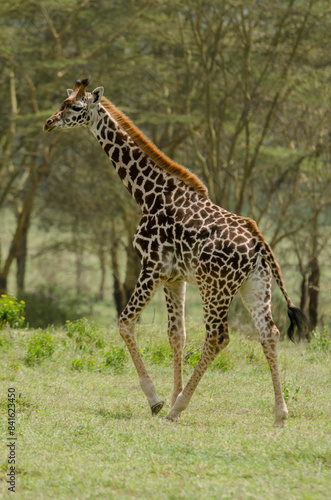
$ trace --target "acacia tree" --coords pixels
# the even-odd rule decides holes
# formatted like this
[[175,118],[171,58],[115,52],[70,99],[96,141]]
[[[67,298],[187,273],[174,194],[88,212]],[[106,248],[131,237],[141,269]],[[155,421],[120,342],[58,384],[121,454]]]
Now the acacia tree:
[[[132,239],[139,217],[138,211],[129,194],[123,188],[120,181],[106,156],[102,152],[92,136],[80,129],[69,134],[61,133],[62,152],[52,158],[53,170],[40,196],[38,216],[43,227],[52,228],[57,236],[53,243],[53,249],[66,249],[75,255],[76,269],[76,292],[83,292],[83,287],[80,274],[83,267],[84,255],[96,255],[99,261],[100,273],[97,300],[103,299],[107,270],[111,269],[114,302],[118,313],[122,311],[133,289],[139,270],[139,260],[132,247]],[[77,154],[83,150],[85,155]]]
[[[275,247],[288,236],[299,241],[310,221],[321,221],[326,205],[311,204],[306,180],[310,177],[309,166],[319,151],[318,164],[328,165],[326,129],[328,108],[327,99],[329,71],[326,39],[329,31],[326,15],[329,5],[325,0],[291,0],[276,3],[268,0],[250,5],[238,0],[227,2],[198,0],[178,2],[129,1],[125,3],[83,0],[50,2],[19,1],[13,4],[5,0],[0,5],[0,39],[3,49],[0,55],[3,113],[0,129],[0,142],[3,152],[0,167],[0,203],[17,214],[18,240],[11,258],[3,258],[1,266],[6,275],[15,257],[24,271],[24,250],[33,204],[23,201],[38,198],[38,207],[45,217],[45,205],[53,208],[52,218],[59,219],[55,214],[70,214],[65,226],[73,229],[72,241],[77,251],[77,277],[81,253],[87,251],[99,255],[101,274],[99,293],[101,297],[107,259],[112,261],[113,278],[121,300],[130,290],[130,264],[123,270],[133,256],[130,244],[136,213],[129,197],[121,187],[117,188],[113,176],[109,191],[94,188],[86,164],[95,172],[104,169],[110,177],[113,169],[100,150],[92,149],[87,155],[85,136],[78,135],[46,137],[41,135],[41,125],[77,77],[92,77],[92,85],[104,85],[107,96],[122,108],[167,153],[200,175],[208,187],[212,200],[230,210],[254,217]],[[76,165],[76,174],[66,192],[68,171],[66,165]],[[104,220],[111,204],[111,222]],[[306,267],[307,255],[301,255],[301,260]],[[25,223],[19,221],[23,209]],[[68,202],[73,191],[76,197]],[[315,189],[318,200],[319,183]]]
[[[49,171],[49,154],[59,138],[46,140],[41,131],[42,124],[53,107],[54,99],[65,87],[64,80],[72,69],[80,71],[99,67],[95,57],[102,55],[105,47],[110,46],[129,29],[144,9],[144,4],[137,7],[134,2],[128,2],[125,11],[118,3],[96,2],[89,0],[77,0],[71,3],[61,0],[56,3],[27,1],[14,3],[4,0],[0,7],[0,40],[2,47],[0,55],[0,64],[3,88],[10,95],[10,99],[3,97],[2,121],[0,127],[0,145],[3,153],[0,162],[0,210],[5,208],[13,210],[16,214],[16,226],[12,231],[12,241],[5,256],[0,256],[0,292],[6,292],[8,274],[15,258],[18,264],[17,284],[19,289],[24,288],[24,279],[27,238],[35,198],[42,181]],[[103,64],[95,73],[102,73]],[[108,18],[106,24],[103,19],[106,13]],[[120,24],[118,15],[121,11]]]
[[[159,6],[159,15],[163,13],[164,29],[160,31],[156,22],[148,27],[153,31],[150,43],[144,47],[155,67],[159,58],[164,58],[166,64],[159,66],[157,76],[150,66],[142,85],[152,101],[144,115],[144,125],[156,142],[200,175],[208,187],[212,200],[232,211],[252,216],[263,228],[273,248],[286,239],[293,238],[313,225],[327,206],[326,197],[321,195],[321,184],[309,191],[306,184],[311,188],[309,166],[315,159],[321,166],[320,178],[328,185],[329,151],[328,121],[330,112],[329,67],[329,56],[326,42],[330,26],[328,19],[329,6],[327,2],[291,0],[276,4],[270,1],[249,5],[237,2],[196,1],[182,2],[166,16],[165,6]],[[309,260],[317,270],[316,250],[311,249],[307,254],[315,254]],[[318,287],[314,285],[309,288],[311,294],[318,294]],[[323,200],[320,204],[312,202],[316,195]],[[317,317],[316,309],[309,315]],[[312,229],[318,239],[320,234]]]

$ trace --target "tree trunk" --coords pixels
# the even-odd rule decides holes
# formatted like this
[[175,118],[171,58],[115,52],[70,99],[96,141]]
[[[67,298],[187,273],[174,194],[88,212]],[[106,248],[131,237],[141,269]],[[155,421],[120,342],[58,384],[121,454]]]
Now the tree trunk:
[[101,302],[104,298],[105,281],[106,277],[106,269],[105,252],[104,247],[101,243],[100,245],[98,254],[100,267],[101,275],[100,279],[98,295],[97,300]]
[[132,295],[132,294],[139,275],[141,266],[138,256],[133,247],[131,241],[126,248],[127,255],[127,259],[126,274],[124,283],[125,297],[125,302],[124,307]]
[[132,294],[140,271],[140,263],[137,255],[133,248],[131,242],[126,248],[126,256],[127,260],[126,267],[126,272],[124,280],[122,280],[120,274],[119,253],[118,244],[114,242],[111,248],[111,257],[113,281],[113,295],[118,318],[124,309]]
[[303,311],[306,315],[307,303],[307,285],[306,274],[302,273],[301,290],[300,307],[301,311]]
[[318,319],[318,308],[319,288],[320,272],[319,265],[317,257],[313,257],[310,262],[310,273],[308,281],[308,296],[309,300],[308,305],[308,316],[311,330],[315,329],[317,325]]
[[[18,214],[16,228],[9,250],[8,254],[3,266],[0,270],[0,289],[1,293],[7,293],[7,280],[12,263],[19,255],[21,250],[22,242],[27,236],[30,225],[31,216],[33,209],[35,197],[40,184],[43,178],[49,172],[49,163],[50,149],[46,147],[45,152],[44,163],[39,168],[34,164],[30,170],[29,179],[29,188],[26,193],[23,202],[22,207]],[[23,285],[24,283],[24,277],[23,279]]]
[[22,237],[17,254],[16,259],[17,266],[16,279],[17,291],[18,295],[24,292],[25,278],[26,265],[27,255],[27,239],[28,225]]
[[0,272],[0,295],[8,293],[7,292],[7,274]]
[[118,243],[116,239],[112,239],[112,242],[110,250],[112,270],[113,284],[113,296],[116,309],[118,318],[119,317],[124,308],[125,298],[125,291],[122,283],[120,277],[120,272],[118,258]]

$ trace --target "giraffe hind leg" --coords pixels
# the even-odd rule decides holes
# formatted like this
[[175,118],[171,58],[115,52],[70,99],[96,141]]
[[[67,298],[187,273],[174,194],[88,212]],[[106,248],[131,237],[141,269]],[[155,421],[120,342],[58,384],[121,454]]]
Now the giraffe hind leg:
[[275,409],[274,407],[275,418],[274,425],[278,427],[284,427],[284,422],[288,417],[288,412],[283,395],[281,384],[278,361],[277,346],[280,334],[273,320],[271,312],[271,277],[270,270],[267,264],[261,260],[253,275],[244,283],[240,290],[240,294],[244,304],[250,314],[259,333],[261,343],[264,353],[269,365],[274,389],[275,401]]
[[182,412],[186,409],[196,388],[207,369],[219,353],[222,350],[227,346],[230,340],[228,332],[227,315],[228,310],[232,297],[225,297],[218,289],[218,293],[213,290],[206,287],[206,289],[201,289],[206,327],[206,337],[202,352],[201,357],[184,389],[178,396],[174,405],[166,418],[169,420],[177,420]]
[[168,314],[168,333],[169,341],[173,354],[174,380],[174,387],[171,402],[172,407],[183,388],[183,352],[186,338],[185,327],[185,297],[186,283],[182,281],[173,283],[167,283],[164,288]]

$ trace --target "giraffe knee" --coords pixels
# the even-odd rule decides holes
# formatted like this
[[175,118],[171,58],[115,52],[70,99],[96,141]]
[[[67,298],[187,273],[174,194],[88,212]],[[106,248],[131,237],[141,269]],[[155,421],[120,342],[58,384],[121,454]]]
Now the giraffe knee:
[[230,340],[229,334],[226,332],[225,334],[224,332],[218,336],[217,343],[218,350],[216,351],[218,352],[222,350],[229,344]]
[[132,336],[134,330],[135,322],[129,321],[127,317],[122,314],[124,313],[122,313],[119,319],[119,333],[120,335],[123,339],[125,341]]
[[280,335],[279,331],[275,325],[269,330],[269,332],[265,335],[261,336],[260,341],[263,349],[265,353],[270,351],[274,352],[277,346],[278,340],[279,342]]
[[278,329],[275,324],[273,324],[270,329],[269,334],[267,337],[270,341],[275,342],[277,343],[280,337],[280,333]]
[[208,342],[212,349],[215,355],[219,353],[222,350],[229,344],[230,340],[229,333],[228,335],[228,330],[223,327],[219,328],[219,329],[209,333],[207,337]]

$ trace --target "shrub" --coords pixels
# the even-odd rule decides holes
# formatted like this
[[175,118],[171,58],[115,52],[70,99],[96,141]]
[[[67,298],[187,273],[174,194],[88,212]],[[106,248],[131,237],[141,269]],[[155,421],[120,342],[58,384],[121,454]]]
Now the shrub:
[[[224,350],[219,353],[214,361],[210,364],[210,369],[214,371],[225,371],[232,367],[232,362],[230,358],[229,350]],[[200,360],[203,346],[199,346],[201,347],[194,349],[190,349],[184,356],[184,363],[194,368]]]
[[111,345],[109,351],[105,354],[106,358],[104,362],[103,361],[103,366],[107,367],[111,367],[116,373],[122,373],[124,370],[124,366],[127,361],[128,361],[128,357],[126,349],[123,347],[116,347]]
[[124,347],[116,347],[111,345],[108,351],[104,354],[105,358],[104,360],[98,363],[96,357],[92,355],[83,355],[79,358],[72,359],[71,367],[73,370],[80,371],[86,369],[90,371],[103,371],[110,367],[115,373],[123,373],[125,365],[128,359],[128,355]]
[[51,325],[55,325],[62,326],[66,320],[73,320],[86,314],[87,306],[83,296],[73,297],[65,291],[60,289],[46,288],[40,288],[30,292],[26,292],[20,295],[20,299],[23,299],[26,303],[26,314],[25,312],[26,322],[33,328],[46,328]]
[[25,318],[23,315],[24,314],[25,302],[23,301],[18,301],[14,296],[10,294],[11,295],[1,295],[0,300],[0,330],[8,326],[14,328],[18,328],[23,326]]
[[172,351],[169,343],[162,343],[156,344],[149,342],[140,350],[141,355],[149,360],[152,364],[168,364],[172,361],[173,357]]
[[73,370],[80,371],[82,371],[84,368],[84,359],[80,358],[75,358],[72,362],[71,366]]
[[54,337],[49,329],[43,330],[39,329],[30,339],[28,343],[27,353],[25,357],[24,356],[24,361],[28,366],[32,366],[39,363],[46,358],[51,357],[55,349],[55,345],[56,345]]
[[186,353],[184,353],[184,363],[194,368],[196,366],[200,359],[201,358],[202,346],[198,347],[200,348],[191,349]]
[[94,356],[84,356],[81,358],[77,358],[72,361],[71,367],[72,369],[77,371],[81,371],[85,368],[90,371],[92,371],[96,369],[96,360]]
[[307,346],[307,349],[310,350],[321,351],[326,352],[330,350],[331,344],[331,337],[326,327],[325,326],[322,332],[318,331],[318,330],[313,332],[311,336],[311,340]]
[[102,330],[100,326],[84,318],[72,322],[68,320],[65,325],[65,329],[68,337],[74,340],[79,350],[86,350],[93,351],[93,348],[101,348],[105,347],[106,343],[100,334]]
[[284,399],[287,404],[291,402],[292,401],[297,401],[298,399],[298,395],[300,390],[300,386],[299,386],[294,389],[292,389],[289,385],[285,385],[283,388],[283,393]]

